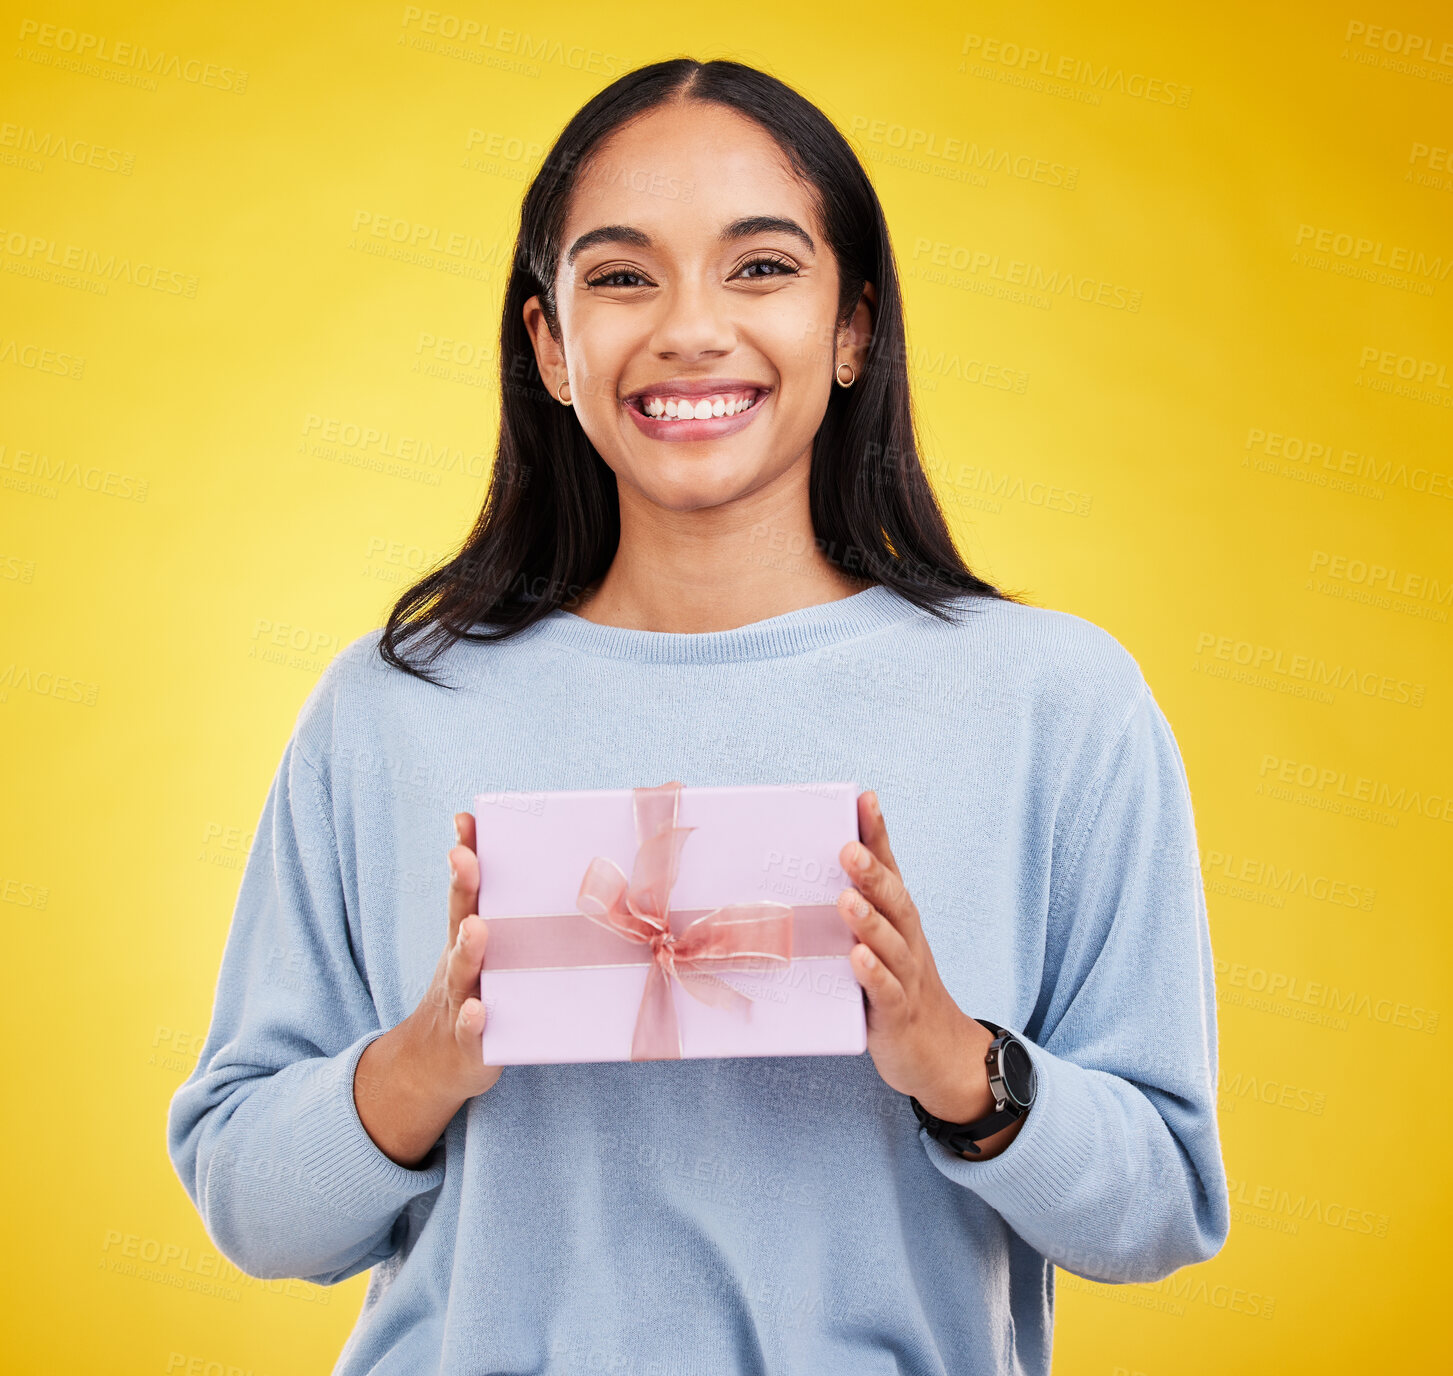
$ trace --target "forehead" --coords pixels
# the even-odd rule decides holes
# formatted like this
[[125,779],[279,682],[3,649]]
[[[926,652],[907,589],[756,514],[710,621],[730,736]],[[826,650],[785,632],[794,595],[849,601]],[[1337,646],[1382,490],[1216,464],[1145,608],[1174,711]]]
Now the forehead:
[[721,225],[744,215],[778,215],[794,219],[805,226],[820,245],[823,241],[810,187],[792,169],[783,151],[764,127],[728,108],[689,100],[650,111],[622,127],[601,143],[582,166],[571,196],[562,238],[567,245],[579,234],[602,224],[626,224],[643,228],[655,238],[658,232],[690,233],[698,230],[714,235]]

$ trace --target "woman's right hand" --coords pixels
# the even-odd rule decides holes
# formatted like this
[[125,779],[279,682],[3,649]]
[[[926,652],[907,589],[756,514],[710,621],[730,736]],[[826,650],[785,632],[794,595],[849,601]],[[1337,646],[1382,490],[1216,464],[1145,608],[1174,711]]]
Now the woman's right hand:
[[370,1042],[360,1057],[354,1076],[354,1099],[360,1120],[377,1147],[398,1164],[411,1168],[422,1162],[463,1102],[492,1088],[503,1069],[482,1062],[481,1040],[486,1014],[478,995],[488,927],[476,912],[480,881],[474,817],[460,812],[454,819],[459,844],[449,852],[448,925],[446,943],[429,986],[414,1011],[402,1023]]

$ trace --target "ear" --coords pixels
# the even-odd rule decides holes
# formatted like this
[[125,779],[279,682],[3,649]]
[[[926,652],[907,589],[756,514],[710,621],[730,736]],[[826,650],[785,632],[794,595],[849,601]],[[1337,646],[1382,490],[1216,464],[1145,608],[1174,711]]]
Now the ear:
[[840,335],[838,362],[848,361],[858,375],[862,373],[873,331],[876,305],[876,291],[872,282],[865,282],[858,302],[850,321]]
[[537,294],[525,301],[523,308],[523,319],[530,336],[540,376],[544,387],[557,394],[560,384],[568,378],[563,347],[550,331],[543,306]]

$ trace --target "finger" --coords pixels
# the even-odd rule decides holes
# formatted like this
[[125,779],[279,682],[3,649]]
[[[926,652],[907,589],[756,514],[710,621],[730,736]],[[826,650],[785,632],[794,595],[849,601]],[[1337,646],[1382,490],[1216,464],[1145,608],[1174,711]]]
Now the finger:
[[480,1043],[486,1020],[486,1013],[483,1003],[476,996],[465,1000],[461,1007],[455,1024],[456,1038],[459,1043],[474,1054],[480,1054]]
[[838,895],[837,906],[856,939],[870,948],[879,961],[883,963],[900,982],[908,982],[914,956],[902,933],[855,889],[847,889]]
[[857,944],[850,953],[850,962],[868,1001],[868,1017],[870,1025],[875,1031],[901,1020],[907,1005],[907,998],[901,985],[892,972],[877,959],[865,944]]
[[454,815],[455,830],[460,844],[467,846],[469,849],[477,851],[476,834],[476,820],[473,814],[469,812],[461,812]]
[[451,1000],[457,1003],[479,995],[481,974],[488,937],[487,923],[475,914],[464,917],[455,940],[450,947],[446,971],[446,983]]
[[840,859],[850,880],[906,937],[921,931],[919,916],[900,875],[887,867],[863,842],[849,842],[840,853]]
[[[487,1011],[480,999],[468,999],[460,1009],[455,1025],[456,1042],[473,1063],[483,1068],[471,1082],[471,1092],[484,1092],[498,1081],[502,1067],[486,1064],[483,1059],[482,1037],[487,1019]],[[477,1078],[481,1072],[483,1079]]]
[[480,867],[476,853],[471,847],[461,844],[451,849],[448,857],[451,875],[448,896],[448,923],[447,940],[452,943],[457,937],[460,922],[467,915],[477,910],[480,878]]
[[880,804],[875,790],[868,790],[858,796],[858,811],[860,839],[887,868],[901,879],[901,873],[889,844],[886,823],[883,817]]

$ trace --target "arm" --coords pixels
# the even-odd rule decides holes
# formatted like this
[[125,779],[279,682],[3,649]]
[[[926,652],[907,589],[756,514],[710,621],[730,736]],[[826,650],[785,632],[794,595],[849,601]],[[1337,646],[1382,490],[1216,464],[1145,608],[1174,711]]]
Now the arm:
[[354,1100],[354,1076],[359,1057],[384,1031],[355,956],[357,934],[347,912],[326,782],[291,740],[268,793],[244,874],[222,961],[212,1020],[197,1066],[171,1100],[167,1131],[169,1156],[218,1248],[245,1272],[264,1278],[295,1276],[328,1285],[366,1269],[395,1250],[389,1236],[405,1207],[443,1182],[443,1146],[438,1146],[413,1169],[389,1159],[365,1130]]
[[1022,1034],[1038,1072],[1039,1097],[993,1160],[965,1160],[922,1133],[923,1146],[938,1170],[991,1204],[1027,1242],[1064,1269],[1096,1281],[1151,1282],[1217,1253],[1229,1232],[1229,1203],[1215,1115],[1217,1059],[1213,961],[1187,780],[1172,731],[1145,687],[1055,853],[1061,869],[1050,892],[1045,976],[1033,1017]]

